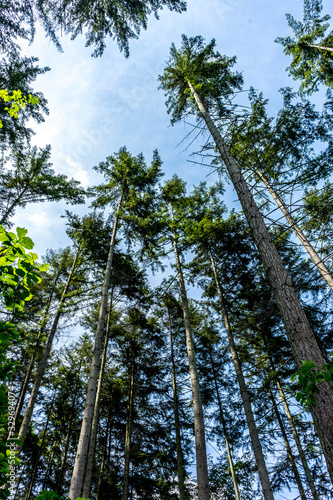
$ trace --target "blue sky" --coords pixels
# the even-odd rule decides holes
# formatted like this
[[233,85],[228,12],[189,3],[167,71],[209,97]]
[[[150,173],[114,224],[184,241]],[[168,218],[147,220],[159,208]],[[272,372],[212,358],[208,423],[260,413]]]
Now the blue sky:
[[[103,58],[91,58],[91,48],[86,48],[84,35],[72,42],[67,36],[60,39],[65,52],[61,53],[45,38],[42,29],[38,30],[34,43],[30,46],[24,45],[23,52],[38,57],[40,66],[51,66],[51,71],[39,77],[34,86],[36,90],[43,92],[49,103],[50,114],[44,124],[32,125],[36,132],[33,142],[40,147],[51,143],[54,170],[79,180],[86,186],[101,181],[91,167],[126,145],[131,154],[143,152],[148,162],[152,157],[152,151],[157,148],[164,162],[165,180],[176,173],[188,182],[188,189],[203,180],[215,181],[215,175],[207,177],[208,169],[188,163],[189,151],[184,151],[184,146],[176,146],[190,130],[183,123],[170,127],[163,93],[158,87],[157,77],[162,71],[168,58],[171,41],[179,47],[182,33],[188,36],[202,35],[208,41],[215,37],[218,50],[230,56],[237,55],[237,70],[243,72],[246,90],[252,85],[270,99],[272,112],[277,111],[283,102],[278,91],[282,86],[294,84],[285,71],[288,61],[280,45],[274,43],[275,37],[287,35],[289,31],[284,14],[289,11],[299,19],[302,14],[302,2],[282,0],[278,2],[235,0],[189,0],[187,13],[177,14],[165,9],[160,13],[160,19],[150,18],[147,30],[142,32],[139,39],[131,42],[129,59],[125,59],[114,41],[109,40]],[[63,219],[59,218],[66,208],[64,204],[45,204],[33,205],[17,212],[14,220],[15,224],[27,227],[40,256],[50,247],[57,248],[68,244]],[[229,185],[226,199],[230,207],[236,196]],[[198,150],[202,141],[202,137],[193,146],[193,150]],[[85,208],[73,207],[73,211],[85,212]]]
[[[164,93],[158,89],[157,77],[162,71],[168,58],[171,41],[179,47],[182,33],[188,36],[202,35],[208,41],[215,37],[218,51],[229,56],[237,55],[236,69],[243,73],[246,90],[252,86],[262,92],[270,101],[270,113],[276,113],[283,102],[278,90],[284,86],[298,86],[285,72],[289,60],[283,53],[282,46],[274,42],[276,37],[291,34],[284,15],[289,12],[301,20],[303,1],[281,0],[277,2],[262,0],[251,2],[244,0],[188,0],[188,11],[180,15],[164,10],[160,14],[160,19],[150,18],[147,31],[141,33],[139,40],[130,42],[130,58],[126,60],[114,41],[109,40],[103,57],[96,59],[91,57],[92,48],[86,48],[83,35],[73,41],[62,37],[63,53],[58,52],[51,42],[45,39],[43,31],[39,28],[33,45],[23,45],[22,53],[39,57],[39,66],[51,66],[51,71],[39,77],[34,86],[35,90],[43,92],[49,103],[50,114],[42,125],[33,125],[36,135],[32,142],[41,147],[51,143],[54,170],[80,180],[85,187],[102,181],[91,168],[124,145],[133,155],[143,151],[147,161],[151,160],[153,150],[157,148],[164,163],[165,181],[175,173],[187,181],[189,188],[203,180],[215,181],[215,174],[207,177],[208,169],[188,163],[189,151],[183,151],[184,146],[176,146],[190,130],[182,122],[171,128],[166,110]],[[59,248],[70,244],[65,232],[65,223],[61,216],[66,208],[82,214],[88,211],[86,207],[68,207],[64,204],[49,204],[45,203],[18,210],[13,222],[17,226],[26,227],[35,244],[35,250],[41,257],[48,248]],[[229,184],[225,198],[231,209],[237,196]],[[296,498],[296,493],[276,495],[276,499]],[[198,150],[203,141],[200,137],[191,149]]]

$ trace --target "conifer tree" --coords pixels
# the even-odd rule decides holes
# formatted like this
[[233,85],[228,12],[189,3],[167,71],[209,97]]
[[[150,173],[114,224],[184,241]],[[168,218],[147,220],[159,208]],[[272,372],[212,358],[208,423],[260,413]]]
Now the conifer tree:
[[[289,276],[279,255],[239,166],[232,155],[225,141],[213,121],[211,116],[214,111],[218,113],[219,118],[226,117],[229,113],[228,105],[230,98],[241,85],[241,76],[229,71],[235,59],[229,59],[214,51],[215,41],[205,46],[202,37],[188,38],[183,34],[183,45],[178,52],[173,44],[171,48],[171,58],[160,79],[161,85],[169,97],[168,109],[172,114],[172,122],[179,120],[189,112],[204,120],[212,136],[237,193],[262,261],[283,321],[297,367],[300,370],[304,361],[312,361],[319,370],[324,365],[324,359],[308,320],[302,308]],[[333,385],[324,381],[319,388],[315,404],[310,408],[325,456],[330,476],[333,481],[333,413],[329,413],[333,405]]]

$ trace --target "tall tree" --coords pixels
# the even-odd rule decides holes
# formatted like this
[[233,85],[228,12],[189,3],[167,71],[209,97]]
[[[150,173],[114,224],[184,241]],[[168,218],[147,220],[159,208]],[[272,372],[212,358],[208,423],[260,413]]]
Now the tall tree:
[[[283,321],[297,367],[301,368],[304,361],[311,360],[319,370],[324,365],[324,359],[308,320],[302,308],[289,276],[264,222],[262,216],[239,167],[221,134],[210,116],[215,110],[221,119],[229,113],[228,106],[231,97],[241,84],[241,76],[231,72],[230,68],[236,60],[225,57],[214,51],[215,40],[206,46],[202,37],[187,38],[184,34],[182,48],[178,52],[173,44],[171,48],[171,58],[160,79],[161,85],[169,97],[168,109],[172,114],[172,122],[179,120],[189,112],[204,120],[212,136],[237,193],[262,261]],[[330,476],[333,481],[333,385],[323,381],[311,411],[325,456]]]
[[108,293],[110,285],[117,231],[119,222],[127,216],[129,221],[133,218],[143,217],[147,214],[150,201],[154,198],[154,186],[161,176],[160,169],[161,161],[156,151],[150,168],[146,165],[142,153],[135,158],[127,152],[126,148],[121,148],[118,154],[109,157],[95,169],[103,173],[107,180],[107,184],[98,186],[94,189],[97,195],[95,206],[105,206],[110,203],[118,202],[114,217],[112,233],[106,265],[100,305],[98,322],[96,331],[95,346],[91,366],[91,371],[88,386],[86,403],[80,436],[69,495],[72,500],[74,500],[81,495],[84,482],[91,429],[93,418],[102,347],[102,341],[104,332]]
[[16,208],[25,206],[30,203],[34,203],[46,201],[56,201],[65,200],[69,203],[83,203],[85,191],[79,186],[79,182],[72,179],[68,181],[66,176],[62,174],[56,175],[49,162],[51,151],[50,145],[38,151],[36,147],[26,151],[21,150],[16,150],[11,156],[11,164],[9,169],[0,171],[0,200],[1,204],[0,215],[0,224],[10,225],[9,219],[14,215]]
[[332,89],[333,87],[333,33],[328,22],[331,18],[328,14],[321,16],[322,0],[304,0],[304,7],[303,22],[297,20],[290,14],[286,14],[289,27],[293,30],[294,34],[293,38],[289,36],[284,38],[278,37],[275,41],[284,45],[284,53],[293,57],[291,64],[287,69],[294,79],[301,79],[300,91],[303,93],[311,93],[318,89],[319,84],[323,84]]

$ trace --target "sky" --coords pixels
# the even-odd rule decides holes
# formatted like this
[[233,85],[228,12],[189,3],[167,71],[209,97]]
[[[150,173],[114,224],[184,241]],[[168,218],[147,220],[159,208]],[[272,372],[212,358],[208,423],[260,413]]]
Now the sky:
[[[297,19],[302,17],[302,2],[282,0],[278,2],[235,0],[189,0],[187,12],[179,14],[162,9],[159,20],[150,17],[147,30],[141,32],[139,39],[130,42],[130,57],[126,59],[113,40],[109,39],[103,58],[92,58],[92,47],[85,47],[85,39],[83,35],[72,41],[67,37],[60,38],[64,53],[58,52],[54,45],[45,38],[43,30],[39,29],[32,45],[23,44],[22,53],[38,57],[40,67],[49,66],[52,70],[38,77],[33,89],[43,92],[48,101],[50,113],[43,124],[32,124],[36,134],[32,142],[41,148],[51,143],[53,168],[58,173],[62,173],[81,181],[84,187],[103,182],[92,167],[125,145],[132,155],[143,152],[147,162],[151,160],[153,150],[158,149],[162,159],[166,180],[176,173],[186,181],[189,190],[201,181],[215,182],[217,174],[209,175],[209,169],[189,162],[191,150],[198,151],[203,143],[202,136],[186,151],[187,142],[178,145],[191,130],[183,122],[171,127],[165,104],[164,92],[158,89],[157,76],[161,74],[169,57],[170,46],[173,41],[178,48],[183,33],[189,36],[202,35],[208,43],[212,38],[216,39],[217,50],[229,56],[237,55],[236,69],[244,75],[244,90],[252,86],[270,99],[270,110],[274,115],[282,105],[280,87],[295,85],[285,70],[288,62],[281,45],[274,43],[276,37],[290,34],[285,17],[285,12],[291,12]],[[35,251],[40,255],[44,255],[47,248],[59,248],[70,244],[65,232],[64,219],[60,217],[66,208],[82,214],[87,212],[87,207],[68,207],[64,204],[45,203],[18,210],[13,222],[17,225],[26,227],[35,244]],[[226,200],[230,208],[236,199],[236,193],[228,186]]]
[[[39,77],[34,84],[34,90],[43,92],[48,101],[50,113],[43,124],[33,125],[36,134],[32,142],[41,148],[51,143],[53,167],[55,171],[77,179],[86,187],[100,183],[103,179],[91,168],[124,146],[135,156],[142,151],[148,163],[152,158],[153,150],[159,149],[166,181],[175,173],[187,181],[188,189],[202,181],[215,182],[216,174],[209,175],[207,168],[189,162],[190,152],[199,150],[204,138],[200,138],[186,150],[186,142],[178,145],[191,130],[183,122],[172,127],[166,110],[164,92],[159,90],[157,79],[169,57],[169,51],[172,41],[178,48],[183,33],[189,36],[202,35],[208,43],[214,37],[218,51],[229,56],[237,55],[236,69],[244,75],[244,89],[255,88],[270,100],[269,110],[274,116],[282,105],[281,87],[298,85],[287,75],[286,68],[290,61],[283,53],[283,47],[273,41],[278,37],[291,34],[285,18],[287,11],[301,20],[303,4],[300,0],[258,1],[236,0],[188,0],[188,11],[179,15],[164,8],[158,20],[151,16],[146,31],[141,32],[139,39],[130,42],[130,56],[127,60],[110,38],[102,58],[91,58],[92,47],[85,47],[85,37],[80,35],[74,42],[64,36],[60,40],[64,50],[61,54],[45,36],[42,29],[38,29],[33,45],[22,44],[22,53],[39,57],[39,66],[49,66],[52,70]],[[29,235],[35,243],[35,250],[40,257],[50,248],[57,249],[71,244],[65,233],[65,221],[61,216],[66,208],[83,215],[89,207],[69,207],[62,203],[44,203],[19,209],[13,219],[15,226],[26,227]],[[229,208],[237,205],[235,192],[229,184],[225,198]],[[276,494],[276,500],[296,498],[296,492]],[[325,14],[328,7],[324,2]]]

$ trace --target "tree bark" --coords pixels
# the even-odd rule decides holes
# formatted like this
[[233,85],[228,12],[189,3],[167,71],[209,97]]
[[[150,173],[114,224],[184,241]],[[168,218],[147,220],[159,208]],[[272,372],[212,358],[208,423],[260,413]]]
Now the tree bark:
[[308,253],[324,279],[333,291],[333,276],[302,231],[297,224],[295,220],[291,215],[283,202],[279,197],[268,181],[263,174],[258,168],[254,168],[257,174],[263,182],[269,191],[278,206],[290,225],[294,232],[297,236],[305,249]]
[[111,419],[111,409],[110,407],[107,422],[106,433],[104,437],[102,459],[101,463],[99,476],[97,489],[96,500],[99,500],[100,496],[100,491],[103,478],[104,467],[107,448],[107,444],[108,440],[109,430]]
[[333,48],[331,47],[322,46],[313,44],[303,44],[307,47],[315,48],[331,52],[333,52]]
[[196,464],[198,488],[198,500],[209,500],[210,496],[209,487],[208,473],[206,449],[204,420],[199,381],[196,363],[196,359],[188,303],[181,263],[179,257],[176,234],[173,229],[173,239],[175,256],[178,278],[180,287],[183,313],[186,336],[186,341],[189,364],[194,412],[194,424],[196,455]]
[[75,412],[74,411],[75,404],[77,396],[77,391],[82,364],[82,360],[81,359],[78,371],[78,377],[74,389],[74,395],[72,400],[70,417],[69,420],[67,430],[65,445],[61,466],[57,483],[56,488],[56,494],[60,494],[61,485],[66,465],[67,457],[69,446],[72,428],[73,421]]
[[[35,381],[23,419],[19,433],[19,439],[24,440],[31,420],[34,408],[37,398],[46,367],[49,357],[53,341],[58,325],[62,312],[68,290],[72,279],[79,255],[80,248],[78,248],[64,289],[61,298],[56,315],[53,322],[52,326],[41,360],[39,364]],[[19,454],[23,445],[18,448]]]
[[209,255],[219,297],[226,330],[231,353],[241,394],[242,400],[247,422],[259,476],[265,500],[274,500],[271,484],[269,478],[256,424],[252,410],[251,404],[246,385],[236,347],[225,304],[221,285],[218,276],[213,255],[209,249]]
[[307,500],[303,487],[302,483],[292,451],[285,429],[283,424],[275,398],[272,391],[269,386],[269,393],[273,406],[274,412],[278,421],[281,432],[286,448],[289,460],[290,461],[295,478],[300,495],[302,500]]
[[123,487],[122,500],[128,500],[129,490],[129,481],[130,459],[131,436],[132,430],[133,416],[134,394],[134,381],[135,365],[134,354],[132,351],[131,358],[129,384],[128,398],[127,417],[126,429],[125,440],[125,455],[124,464]]
[[185,472],[183,462],[183,455],[181,443],[181,438],[179,417],[178,408],[178,396],[177,387],[174,358],[173,341],[172,328],[170,311],[168,307],[168,317],[170,338],[171,356],[172,379],[173,393],[174,417],[175,423],[176,439],[177,461],[178,476],[179,490],[179,496],[180,500],[186,500],[185,481]]
[[312,495],[314,500],[319,500],[319,496],[317,492],[313,478],[306,459],[304,451],[301,444],[299,436],[293,421],[293,418],[290,411],[288,403],[281,385],[278,377],[276,377],[276,382],[286,413],[292,432],[294,439],[296,443],[299,455],[306,475],[307,481],[310,487]]
[[94,412],[91,431],[88,455],[87,460],[86,470],[84,478],[83,493],[82,492],[83,498],[89,498],[90,496],[92,473],[95,453],[96,441],[99,418],[100,400],[103,377],[106,360],[108,341],[110,330],[112,306],[112,293],[111,295],[111,299],[108,318],[103,351],[96,395]]
[[[273,242],[259,210],[236,161],[232,156],[226,144],[212,120],[198,94],[192,84],[187,82],[201,114],[211,134],[225,164],[238,196],[261,258],[283,321],[293,355],[298,369],[302,367],[303,361],[312,360],[319,370],[324,365],[324,359],[313,332],[300,303],[289,276]],[[310,408],[326,461],[331,480],[333,481],[333,384],[322,382],[319,386],[319,392],[316,396],[316,403]]]
[[105,327],[105,318],[107,307],[108,291],[110,286],[112,265],[116,238],[117,227],[121,208],[124,195],[122,191],[119,202],[114,222],[104,280],[97,328],[89,378],[86,401],[80,435],[69,494],[69,498],[72,500],[82,496],[82,492],[87,460],[93,416],[94,412],[98,378],[100,365],[103,335]]
[[26,500],[30,500],[34,483],[39,462],[42,451],[44,445],[46,434],[48,429],[52,408],[53,410],[53,405],[55,397],[55,390],[54,392],[50,408],[48,412],[47,417],[46,423],[44,429],[42,441],[40,446],[38,452],[33,471],[29,486],[28,492],[26,498]]
[[211,345],[209,345],[209,352],[212,369],[213,376],[215,388],[217,396],[218,403],[220,415],[226,446],[228,459],[230,468],[230,472],[232,477],[236,500],[240,500],[240,497],[234,469],[233,461],[227,433],[226,424],[224,416],[223,411],[221,400],[218,387],[217,380],[216,372],[212,355],[211,349]]

